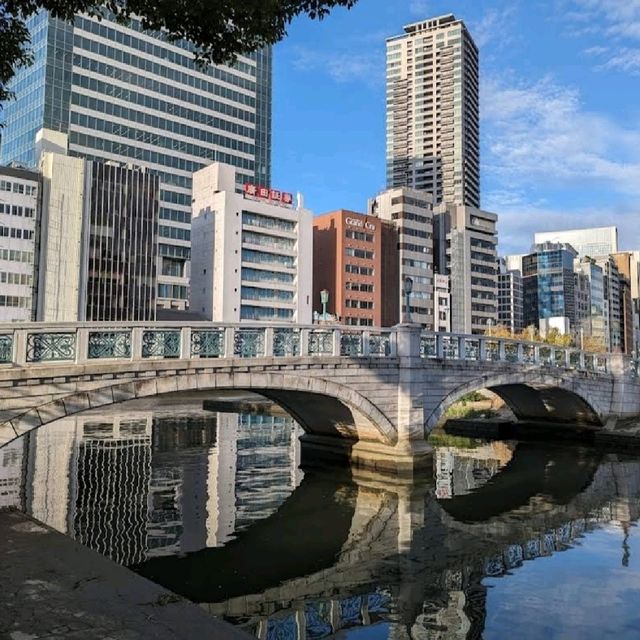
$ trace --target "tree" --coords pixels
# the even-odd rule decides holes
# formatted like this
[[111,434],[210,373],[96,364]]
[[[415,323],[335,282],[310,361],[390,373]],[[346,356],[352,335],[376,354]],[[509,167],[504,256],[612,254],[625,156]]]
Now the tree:
[[598,336],[594,336],[586,335],[582,338],[582,342],[584,351],[592,353],[603,353],[607,351],[606,345],[603,339]]
[[163,31],[169,41],[190,40],[196,47],[195,57],[198,62],[218,64],[232,61],[237,55],[250,52],[279,41],[285,36],[288,25],[297,15],[306,15],[313,19],[322,19],[337,6],[351,8],[358,0],[107,0],[103,3],[92,0],[0,0],[0,103],[11,96],[7,86],[17,70],[31,62],[29,34],[25,23],[27,18],[40,10],[48,10],[53,16],[71,21],[77,12],[101,18],[109,16],[125,24],[133,15],[140,19],[144,28],[153,31]]
[[500,324],[487,328],[484,332],[484,335],[495,338],[510,338],[514,337],[511,331],[507,326]]
[[557,328],[553,327],[547,333],[544,339],[545,343],[555,346],[564,347],[568,347],[572,345],[573,341],[571,335],[561,333]]

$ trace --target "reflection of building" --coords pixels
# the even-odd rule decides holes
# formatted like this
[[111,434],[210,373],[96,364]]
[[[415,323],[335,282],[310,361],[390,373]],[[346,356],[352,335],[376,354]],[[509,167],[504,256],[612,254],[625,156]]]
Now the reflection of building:
[[21,498],[20,491],[23,473],[24,447],[25,443],[23,439],[18,439],[0,448],[0,510],[4,508],[21,508]]
[[211,320],[224,322],[251,321],[285,321],[310,324],[312,317],[311,289],[312,285],[313,250],[312,213],[299,203],[294,205],[293,195],[261,186],[246,184],[243,193],[236,193],[236,185],[240,178],[235,167],[219,163],[214,163],[193,175],[193,197],[191,299],[191,309]]
[[387,90],[387,187],[407,186],[434,194],[434,202],[448,202],[480,207],[478,49],[462,21],[449,14],[404,26],[404,34],[387,39],[387,64],[386,68]]
[[[17,480],[25,469],[24,491],[26,511],[36,518],[123,564],[137,564],[152,556],[192,552],[207,547],[223,545],[237,532],[274,512],[300,482],[298,428],[289,418],[229,414],[195,413],[166,417],[135,411],[128,414],[90,414],[58,421],[28,434],[25,461],[18,453],[16,444],[4,449],[6,466],[0,467],[0,486],[12,486],[10,500],[19,500]],[[7,471],[7,481],[2,483],[4,467]]]

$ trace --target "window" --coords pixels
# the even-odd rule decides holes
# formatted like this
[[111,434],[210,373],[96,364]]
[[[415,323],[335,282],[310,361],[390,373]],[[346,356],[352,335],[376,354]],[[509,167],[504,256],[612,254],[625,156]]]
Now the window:
[[373,268],[358,265],[350,264],[345,264],[345,272],[349,273],[368,276],[373,276],[374,272]]
[[345,236],[349,239],[357,240],[367,242],[373,242],[374,236],[371,234],[359,231],[347,230]]
[[364,259],[368,259],[370,260],[374,258],[374,252],[366,250],[353,248],[348,246],[345,250],[346,255],[352,257]]

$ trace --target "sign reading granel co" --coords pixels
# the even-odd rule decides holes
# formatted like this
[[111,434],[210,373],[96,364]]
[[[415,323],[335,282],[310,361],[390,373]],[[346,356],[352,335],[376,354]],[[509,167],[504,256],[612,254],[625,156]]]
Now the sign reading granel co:
[[291,193],[283,192],[279,190],[269,188],[262,186],[246,183],[243,188],[243,193],[245,198],[253,199],[262,201],[266,201],[272,204],[276,204],[282,206],[289,207],[293,207],[293,196]]

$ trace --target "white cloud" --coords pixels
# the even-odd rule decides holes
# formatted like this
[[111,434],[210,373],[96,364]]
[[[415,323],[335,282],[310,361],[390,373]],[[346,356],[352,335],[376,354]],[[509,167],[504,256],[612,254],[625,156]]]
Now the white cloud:
[[470,30],[476,44],[480,50],[484,49],[491,43],[499,46],[503,46],[513,41],[515,32],[512,19],[515,13],[516,5],[511,4],[498,10],[494,9],[487,10],[480,20],[470,25]]
[[640,48],[624,48],[619,50],[598,67],[600,69],[618,69],[631,74],[636,75],[640,74]]
[[603,188],[634,196],[640,196],[640,129],[624,128],[602,115],[583,110],[578,90],[556,84],[550,75],[534,83],[509,83],[502,79],[490,78],[483,83],[482,92],[483,120],[486,146],[489,152],[483,163],[495,175],[516,185],[530,185],[544,181],[545,185],[574,186],[599,184]]
[[[640,247],[639,205],[640,189],[640,127],[622,126],[603,115],[585,110],[577,89],[559,85],[551,75],[530,83],[502,78],[487,78],[482,86],[483,134],[485,145],[482,161],[484,175],[491,175],[491,191],[483,195],[483,207],[499,213],[501,250],[508,252],[528,250],[535,231],[603,225],[615,220],[628,247]],[[553,199],[562,202],[580,201],[582,193],[594,193],[594,202],[585,208],[572,203],[564,209],[539,198],[539,193],[553,193]]]
[[292,52],[292,65],[298,70],[325,73],[338,83],[361,82],[370,86],[377,86],[384,83],[384,55],[382,51],[364,54],[357,53],[351,53],[347,51],[314,51],[301,47],[296,47]]
[[409,4],[409,11],[413,14],[417,15],[421,17],[428,17],[433,10],[429,1],[430,0],[411,0]]

